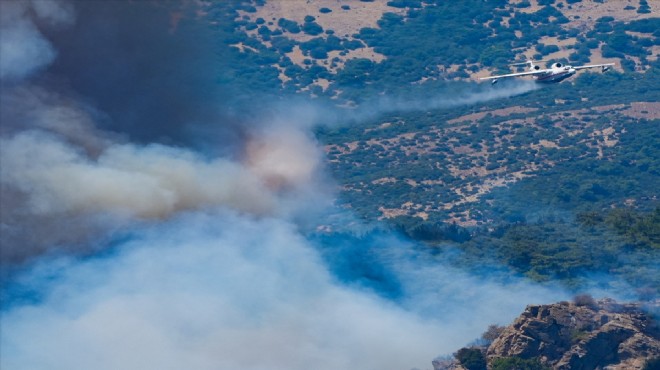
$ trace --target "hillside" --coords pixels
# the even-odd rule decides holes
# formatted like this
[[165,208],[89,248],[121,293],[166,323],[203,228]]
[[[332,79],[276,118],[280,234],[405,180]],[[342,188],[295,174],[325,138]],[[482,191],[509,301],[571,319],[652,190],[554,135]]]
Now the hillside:
[[[634,158],[640,147],[649,151],[644,158],[654,157],[659,97],[657,14],[654,4],[591,1],[469,1],[458,3],[413,1],[364,1],[342,2],[319,0],[299,4],[295,2],[243,2],[240,6],[212,3],[205,9],[213,24],[234,23],[218,30],[232,45],[222,68],[220,80],[241,90],[259,88],[266,94],[306,94],[339,106],[351,106],[374,111],[372,118],[355,122],[348,120],[338,129],[320,128],[316,134],[325,145],[329,165],[342,190],[341,202],[368,220],[414,218],[424,221],[450,223],[470,227],[529,217],[528,211],[515,205],[521,197],[511,204],[498,202],[498,196],[512,185],[538,187],[542,176],[545,182],[562,181],[551,176],[558,173],[582,173],[589,167],[589,177],[561,189],[548,189],[534,201],[534,211],[547,206],[560,212],[626,205],[648,210],[655,208],[657,196],[650,185],[658,174],[656,166]],[[508,70],[507,63],[528,58],[589,63],[614,62],[617,70],[604,76],[583,71],[570,82],[531,91],[512,100],[488,98],[488,89],[471,86],[477,76]],[[458,101],[445,108],[437,102],[450,97],[468,97],[481,96],[479,104]],[[589,187],[604,185],[603,196],[590,195]],[[493,94],[507,95],[507,87],[493,90]],[[633,185],[611,180],[626,177]],[[236,63],[247,63],[251,68],[237,69]],[[631,137],[643,139],[628,146]],[[630,160],[641,165],[629,167]],[[389,100],[379,101],[384,94]]]
[[[571,194],[561,192],[568,188],[551,190],[537,198],[559,208],[569,208],[583,201],[603,206],[634,204],[647,209],[653,206],[657,195],[651,185],[660,173],[654,162],[647,166],[643,160],[631,169],[626,163],[639,148],[658,149],[652,144],[660,139],[655,129],[660,115],[660,102],[634,102],[597,106],[582,103],[562,104],[553,109],[517,106],[501,109],[486,110],[457,117],[445,121],[431,114],[388,117],[377,122],[376,128],[367,128],[351,137],[352,141],[325,145],[329,160],[336,176],[344,180],[345,202],[368,217],[381,219],[408,216],[425,220],[453,222],[461,226],[478,226],[514,216],[498,214],[498,209],[503,206],[492,192],[526,179],[527,183],[540,176],[549,176],[562,170],[576,172],[585,167],[608,168],[589,171],[589,184],[601,184],[601,194],[591,194],[588,185],[575,183],[579,190]],[[633,188],[621,189],[617,183],[608,180],[627,172],[636,183]],[[378,205],[362,196],[365,192],[378,200]]]
[[[341,121],[318,125],[314,133],[324,147],[327,166],[338,189],[336,204],[368,222],[383,221],[396,231],[423,242],[435,253],[443,254],[448,244],[464,252],[456,263],[471,267],[503,264],[537,281],[559,279],[572,289],[594,284],[611,289],[623,289],[619,279],[633,283],[641,291],[658,291],[656,268],[650,263],[660,255],[660,221],[657,217],[660,178],[659,147],[660,100],[659,19],[657,4],[645,1],[550,0],[480,1],[348,1],[260,2],[206,3],[205,12],[219,38],[227,43],[218,66],[220,85],[233,89],[235,103],[250,111],[256,89],[267,99],[308,96],[315,103],[336,108]],[[474,83],[477,76],[510,71],[509,63],[529,58],[580,64],[614,62],[617,68],[606,73],[584,71],[557,85],[541,86],[515,81],[494,85]],[[610,274],[611,280],[595,283],[583,274]],[[318,228],[329,232],[343,228],[329,220]],[[618,257],[623,249],[631,252],[625,261]],[[630,260],[644,267],[630,268]]]
[[586,63],[615,62],[619,71],[647,71],[656,60],[660,47],[657,42],[656,4],[596,0],[566,1],[544,0],[488,1],[466,1],[458,3],[411,0],[397,1],[352,1],[310,0],[305,3],[253,1],[237,8],[215,3],[207,5],[209,14],[225,13],[243,34],[232,44],[244,59],[262,59],[259,64],[277,77],[275,88],[329,97],[341,101],[360,102],[370,93],[391,89],[392,85],[424,84],[430,81],[462,80],[482,76],[498,69],[503,69],[514,60],[536,59],[559,60]]

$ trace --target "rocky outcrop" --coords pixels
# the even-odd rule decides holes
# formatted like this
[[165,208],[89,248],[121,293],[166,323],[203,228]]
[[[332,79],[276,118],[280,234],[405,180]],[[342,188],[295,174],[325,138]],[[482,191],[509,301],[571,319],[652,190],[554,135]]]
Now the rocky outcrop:
[[432,361],[433,369],[436,370],[466,370],[457,360],[453,359],[437,359]]
[[621,304],[609,299],[598,301],[589,301],[578,304],[566,302],[547,305],[531,305],[488,347],[487,358],[508,357],[535,358],[557,370],[587,370],[598,369],[619,370],[641,369],[648,358],[660,357],[660,328],[650,312],[660,313],[660,302],[644,305],[632,303]]

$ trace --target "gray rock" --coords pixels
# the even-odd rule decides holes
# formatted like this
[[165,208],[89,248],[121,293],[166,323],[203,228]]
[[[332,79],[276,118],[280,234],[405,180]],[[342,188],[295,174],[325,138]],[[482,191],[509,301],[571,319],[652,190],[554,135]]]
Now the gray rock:
[[590,305],[578,305],[566,302],[547,305],[531,305],[488,347],[487,356],[489,360],[500,357],[538,358],[544,363],[557,370],[582,370],[605,369],[610,370],[641,369],[648,358],[660,357],[660,329],[648,311],[660,312],[660,300],[646,306],[636,303],[621,304],[609,299],[605,299]]

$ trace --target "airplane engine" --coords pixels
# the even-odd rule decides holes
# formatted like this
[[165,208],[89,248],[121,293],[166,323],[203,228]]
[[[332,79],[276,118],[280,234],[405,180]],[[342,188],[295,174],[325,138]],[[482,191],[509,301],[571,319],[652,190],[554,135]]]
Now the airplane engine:
[[540,70],[540,66],[536,65],[535,65],[531,68],[534,70]]
[[555,63],[551,66],[554,68],[561,68],[563,65],[560,63]]

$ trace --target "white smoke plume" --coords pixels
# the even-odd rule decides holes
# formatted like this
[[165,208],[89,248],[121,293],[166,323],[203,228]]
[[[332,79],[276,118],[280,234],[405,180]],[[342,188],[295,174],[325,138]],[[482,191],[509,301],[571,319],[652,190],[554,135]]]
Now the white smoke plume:
[[37,22],[45,23],[45,26],[56,26],[72,24],[74,17],[74,13],[71,4],[57,0],[44,0],[16,1],[0,1],[0,80],[15,80],[22,79],[44,68],[54,60],[56,52],[52,45],[43,35],[37,26]]
[[[204,214],[196,213],[139,232],[107,257],[76,261],[67,260],[45,264],[18,281],[41,294],[34,304],[12,305],[2,313],[0,367],[15,369],[141,369],[148,368],[171,369],[189,368],[200,369],[391,369],[430,368],[430,361],[439,354],[450,353],[476,337],[491,323],[506,323],[528,303],[558,298],[556,294],[520,281],[505,285],[485,282],[454,269],[423,263],[400,267],[417,269],[402,274],[404,285],[410,290],[403,307],[366,291],[350,289],[336,282],[310,244],[296,230],[296,226],[280,219],[266,218],[259,220],[226,212]],[[418,302],[424,302],[423,314]]]
[[[103,229],[113,232],[138,220],[162,220],[181,212],[223,207],[258,216],[270,215],[293,216],[329,204],[331,189],[319,174],[321,169],[321,151],[310,136],[296,128],[281,125],[277,130],[269,129],[257,130],[249,137],[243,159],[208,158],[192,150],[159,144],[141,145],[115,141],[79,123],[79,116],[65,107],[49,107],[46,122],[32,125],[37,129],[25,130],[0,138],[0,181],[3,204],[2,217],[4,232],[2,236],[4,263],[27,260],[48,250],[86,250],[81,244],[104,234]],[[63,225],[74,220],[78,223],[74,231]],[[51,124],[47,119],[58,120],[64,117],[64,121]]]
[[457,91],[453,91],[454,87],[433,93],[427,93],[422,96],[412,97],[384,95],[361,104],[352,111],[345,114],[343,119],[349,117],[358,121],[366,121],[387,113],[400,112],[429,111],[483,103],[494,100],[514,97],[542,88],[541,85],[532,80],[511,80],[495,85],[488,83],[467,86]]
[[51,214],[69,212],[115,212],[145,218],[163,218],[175,212],[210,206],[226,205],[239,210],[258,214],[267,213],[274,208],[274,200],[257,176],[236,163],[221,159],[206,161],[193,152],[156,144],[144,147],[127,144],[112,145],[102,152],[97,159],[90,159],[70,146],[47,135],[25,132],[0,143],[0,154],[3,159],[2,182],[29,194],[29,209],[36,214]]

